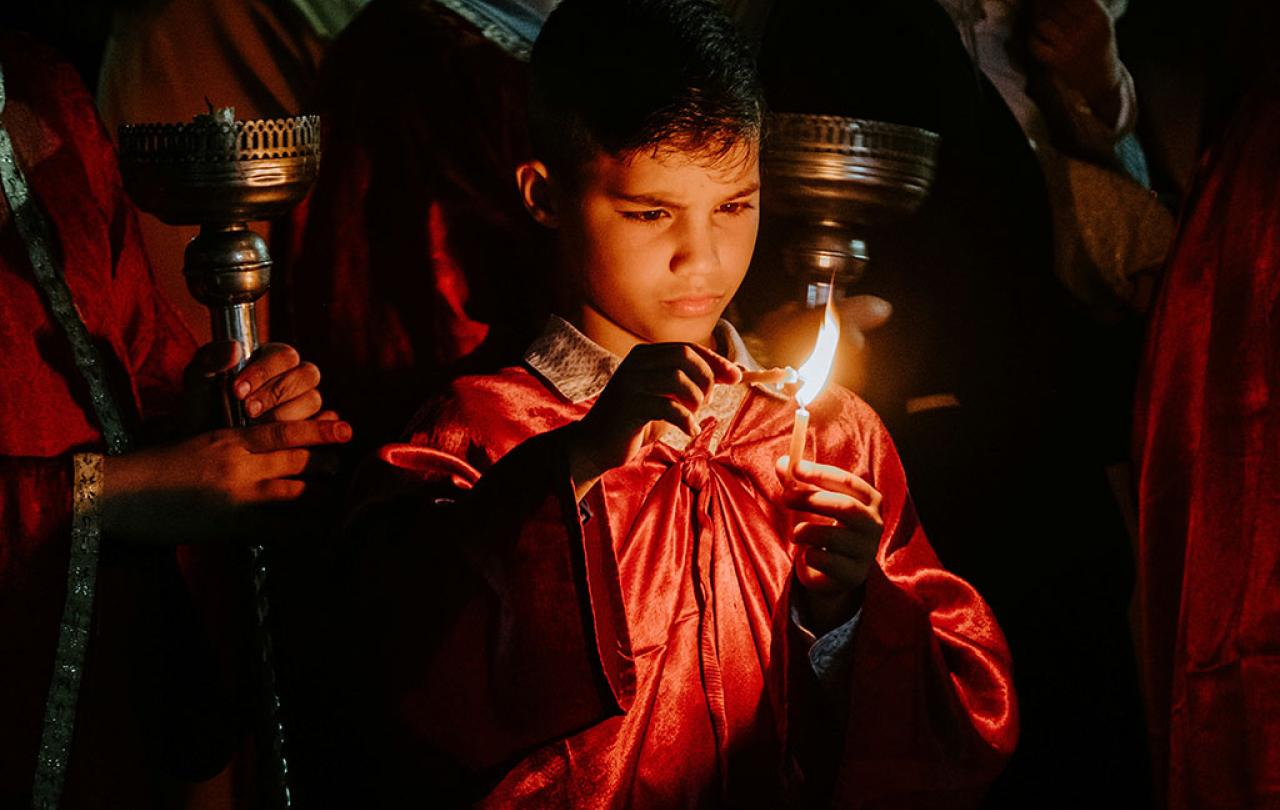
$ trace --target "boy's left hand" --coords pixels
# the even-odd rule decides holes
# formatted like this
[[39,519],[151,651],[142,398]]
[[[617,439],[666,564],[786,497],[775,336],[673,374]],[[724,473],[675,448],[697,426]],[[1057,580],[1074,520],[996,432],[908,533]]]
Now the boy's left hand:
[[[245,413],[254,421],[296,421],[310,418],[320,412],[323,404],[318,388],[321,373],[314,364],[302,361],[295,349],[284,343],[266,343],[254,352],[248,364],[235,375],[230,384],[233,396],[244,403]],[[222,426],[214,424],[215,387],[240,359],[240,346],[232,341],[215,341],[201,347],[188,365],[184,377],[185,419],[187,432],[200,432]]]
[[796,561],[796,577],[806,590],[811,615],[821,631],[832,629],[851,617],[859,602],[860,590],[875,559],[883,531],[880,493],[862,478],[842,468],[805,461],[798,464],[793,477],[788,470],[789,458],[785,455],[777,461],[777,473],[783,485],[782,504],[794,510],[820,516],[827,520],[798,522],[793,529],[792,540],[800,546]]

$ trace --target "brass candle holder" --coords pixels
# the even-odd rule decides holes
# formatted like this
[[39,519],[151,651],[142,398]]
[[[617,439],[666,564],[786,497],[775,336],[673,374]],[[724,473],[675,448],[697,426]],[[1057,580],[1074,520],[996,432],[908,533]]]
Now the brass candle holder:
[[[317,116],[235,122],[233,110],[225,108],[195,117],[190,123],[122,125],[119,135],[121,167],[125,187],[139,208],[172,225],[200,225],[200,232],[186,247],[183,271],[191,294],[210,310],[214,340],[233,340],[241,346],[239,370],[259,347],[254,305],[269,289],[271,261],[265,240],[249,229],[247,223],[281,216],[304,197],[318,174],[320,154],[320,122]],[[264,729],[260,735],[263,764],[270,778],[268,802],[278,807],[291,807],[284,728],[272,651],[267,588],[268,568],[264,548],[250,546]],[[229,427],[249,424],[239,400],[227,389],[222,394],[225,422]]]
[[905,219],[917,210],[928,195],[935,176],[939,136],[926,130],[881,122],[824,115],[778,113],[771,116],[763,157],[765,211],[783,225],[783,269],[798,280],[805,304],[811,308],[823,306],[833,291],[838,295],[861,277],[869,259],[866,240],[869,231]]

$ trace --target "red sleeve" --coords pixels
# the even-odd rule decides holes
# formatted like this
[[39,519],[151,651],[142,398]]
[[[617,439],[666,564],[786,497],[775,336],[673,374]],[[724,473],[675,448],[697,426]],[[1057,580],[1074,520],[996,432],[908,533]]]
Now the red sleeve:
[[[384,626],[375,652],[392,682],[373,685],[391,702],[381,708],[393,718],[388,741],[396,759],[388,769],[439,786],[495,775],[540,745],[574,734],[624,710],[633,677],[616,565],[604,518],[581,520],[559,432],[554,431],[529,439],[501,458],[469,488],[456,486],[475,474],[461,458],[426,448],[401,445],[399,454],[383,454],[402,468],[417,467],[417,484],[402,488],[400,494],[354,522],[364,547],[363,593],[376,594],[376,612]],[[422,475],[432,464],[446,475]],[[602,517],[603,503],[589,506]],[[456,484],[440,487],[441,477]]]
[[[197,347],[190,329],[163,294],[155,278],[143,247],[136,210],[123,187],[117,151],[87,90],[71,66],[59,62],[50,65],[44,77],[47,113],[64,138],[72,142],[84,176],[76,179],[101,213],[101,230],[95,230],[90,238],[105,239],[109,252],[101,254],[102,260],[110,263],[109,301],[112,327],[120,332],[118,350],[126,364],[145,420],[171,413],[181,390],[182,372]],[[179,272],[177,266],[166,271]]]
[[116,277],[122,294],[129,296],[128,319],[123,326],[131,372],[138,395],[143,418],[148,421],[173,414],[178,405],[185,366],[193,357],[197,343],[186,323],[162,293],[145,256],[134,208],[121,193],[113,210],[112,230]]
[[[79,92],[68,94],[68,103],[77,107],[71,120],[81,123],[76,134],[85,161],[91,187],[98,198],[109,228],[112,292],[116,311],[122,314],[120,325],[123,347],[144,420],[172,414],[181,391],[183,371],[198,346],[190,329],[162,292],[144,250],[136,210],[123,188],[117,153],[87,92],[78,86]],[[175,273],[181,268],[165,268]]]
[[1018,735],[1017,709],[1007,645],[990,609],[970,585],[942,569],[923,532],[909,498],[905,475],[886,431],[881,427],[868,444],[872,481],[883,496],[882,513],[886,529],[877,561],[867,580],[860,623],[855,634],[852,681],[843,752],[835,783],[835,806],[863,808],[959,808],[977,806],[985,790],[1012,754]]

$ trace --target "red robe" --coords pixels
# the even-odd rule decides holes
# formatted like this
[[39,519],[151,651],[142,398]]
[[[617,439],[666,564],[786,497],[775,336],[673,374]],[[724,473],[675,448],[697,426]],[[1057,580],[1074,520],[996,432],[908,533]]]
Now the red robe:
[[1257,90],[1245,103],[1209,160],[1187,215],[1152,318],[1137,399],[1136,439],[1140,478],[1139,601],[1144,669],[1157,781],[1171,809],[1270,807],[1280,805],[1280,516],[1280,323],[1276,308],[1280,283],[1280,93],[1274,85]]
[[557,429],[582,416],[594,400],[568,402],[528,369],[516,366],[495,375],[462,378],[423,414],[409,444],[386,447],[394,482],[365,478],[372,499],[353,521],[367,543],[364,606],[378,619],[360,629],[372,635],[374,741],[386,747],[388,805],[445,794],[487,807],[610,807],[775,806],[835,791],[840,807],[972,807],[1014,747],[1018,725],[1007,647],[989,610],[972,587],[941,569],[909,503],[904,475],[886,431],[868,407],[844,389],[829,391],[814,404],[810,442],[823,462],[851,468],[883,493],[884,540],[867,584],[849,673],[836,694],[824,694],[806,659],[807,643],[789,617],[793,549],[786,540],[794,514],[773,502],[780,490],[773,463],[787,449],[794,406],[751,388],[716,448],[708,446],[711,428],[682,451],[656,441],[634,462],[608,473],[587,497],[582,520]]
[[[28,804],[66,587],[71,532],[72,454],[81,451],[103,451],[102,434],[67,339],[48,311],[7,204],[0,198],[0,807]],[[103,358],[117,406],[132,429],[170,408],[195,341],[158,292],[141,249],[135,214],[122,193],[115,152],[75,71],[26,37],[0,32],[0,55],[8,99],[2,116],[32,192],[51,224],[53,244],[74,301]],[[146,552],[127,552],[104,541],[92,631],[62,807],[147,807],[159,801],[161,788],[144,756],[144,738],[136,698],[152,691],[154,672],[144,650],[154,614],[140,604],[165,571],[173,585],[173,563]]]

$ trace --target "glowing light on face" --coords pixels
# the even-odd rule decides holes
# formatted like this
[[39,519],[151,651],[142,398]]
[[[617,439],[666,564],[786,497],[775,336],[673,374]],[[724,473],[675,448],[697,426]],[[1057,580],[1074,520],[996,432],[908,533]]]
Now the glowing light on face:
[[829,292],[825,306],[823,320],[819,330],[814,350],[797,371],[801,386],[795,396],[800,408],[806,408],[821,392],[829,378],[839,343],[840,327],[834,308],[834,295]]

